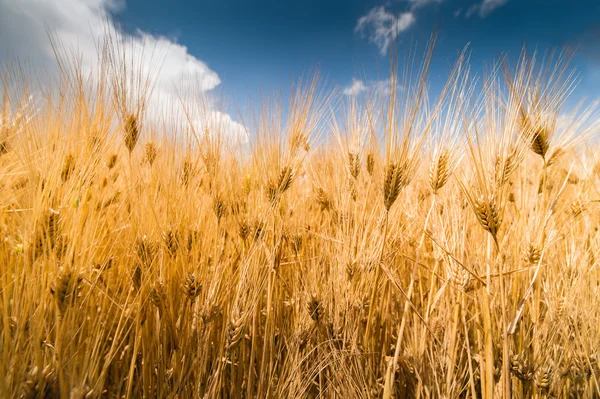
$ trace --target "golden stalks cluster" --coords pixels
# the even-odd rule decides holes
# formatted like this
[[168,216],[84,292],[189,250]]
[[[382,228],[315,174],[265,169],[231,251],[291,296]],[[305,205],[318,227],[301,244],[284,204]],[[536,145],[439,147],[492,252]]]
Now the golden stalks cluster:
[[[213,119],[199,127],[193,122],[211,114],[201,106],[157,123],[149,113],[152,78],[132,78],[114,54],[102,64],[110,71],[87,79],[64,74],[58,86],[39,91],[5,71],[2,76],[3,104],[0,149],[0,398],[391,398],[600,397],[600,148],[594,136],[600,129],[600,117],[593,106],[567,111],[564,104],[574,79],[563,56],[542,60],[524,53],[516,67],[501,64],[477,87],[463,52],[438,98],[426,93],[430,52],[403,75],[393,70],[388,93],[347,100],[343,106],[324,95],[316,79],[298,85],[285,112],[267,105],[257,114],[255,126],[247,126],[248,143],[233,140],[223,125]],[[33,104],[30,96],[47,93]]]

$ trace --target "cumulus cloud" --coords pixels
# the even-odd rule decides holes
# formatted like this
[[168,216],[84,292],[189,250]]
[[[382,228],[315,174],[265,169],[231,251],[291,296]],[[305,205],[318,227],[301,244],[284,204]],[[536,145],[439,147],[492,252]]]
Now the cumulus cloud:
[[[99,62],[97,44],[105,40],[109,31],[113,40],[122,43],[131,58],[139,61],[141,70],[145,72],[155,71],[156,82],[150,103],[177,102],[178,93],[191,86],[200,91],[208,91],[219,85],[221,81],[217,73],[209,68],[207,64],[190,54],[185,46],[163,36],[156,36],[140,30],[130,34],[126,34],[116,26],[111,15],[125,6],[125,0],[0,0],[0,58],[17,58],[26,60],[35,67],[48,71],[49,67],[55,65],[55,57],[48,34],[50,33],[66,50],[73,51],[81,57],[84,73],[93,70]],[[239,128],[226,114],[225,122],[231,122],[234,131]]]
[[466,17],[469,17],[475,13],[477,13],[481,18],[485,18],[490,14],[496,9],[508,3],[509,0],[483,0],[481,3],[475,4],[468,9],[466,13]]
[[196,119],[192,122],[195,130],[200,136],[205,132],[222,134],[220,133],[228,133],[221,136],[225,139],[225,144],[235,146],[248,142],[248,136],[245,126],[240,123],[233,120],[230,115],[219,111],[210,111],[201,118]]
[[395,15],[387,11],[383,6],[379,6],[372,9],[365,15],[359,18],[355,27],[355,31],[367,36],[370,42],[374,43],[378,48],[383,56],[386,54],[391,42],[397,38],[400,33],[406,31],[415,23],[416,19],[412,12],[407,12]]

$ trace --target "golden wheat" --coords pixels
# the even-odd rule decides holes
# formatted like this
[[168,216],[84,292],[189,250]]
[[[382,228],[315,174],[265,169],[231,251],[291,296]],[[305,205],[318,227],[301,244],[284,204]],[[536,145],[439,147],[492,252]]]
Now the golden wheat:
[[[573,114],[566,128],[558,125],[569,73],[544,76],[546,69],[524,55],[515,68],[505,65],[504,76],[486,76],[480,97],[470,75],[465,53],[460,56],[439,99],[430,105],[427,80],[430,52],[415,67],[417,76],[392,68],[389,92],[363,105],[349,99],[348,114],[324,113],[337,102],[320,93],[316,78],[293,89],[289,104],[266,105],[247,127],[250,143],[232,143],[222,125],[209,123],[200,130],[172,115],[157,123],[147,114],[150,77],[136,77],[116,51],[109,62],[112,72],[101,83],[114,92],[111,100],[101,100],[74,83],[56,89],[75,106],[57,108],[53,87],[42,87],[38,110],[6,104],[0,136],[0,357],[0,397],[120,398],[157,397],[311,398],[420,397],[482,398],[505,397],[596,397],[600,396],[599,309],[600,260],[598,142],[588,138],[600,130],[597,107]],[[83,118],[81,98],[91,99],[98,115]],[[4,72],[6,82],[20,78]]]

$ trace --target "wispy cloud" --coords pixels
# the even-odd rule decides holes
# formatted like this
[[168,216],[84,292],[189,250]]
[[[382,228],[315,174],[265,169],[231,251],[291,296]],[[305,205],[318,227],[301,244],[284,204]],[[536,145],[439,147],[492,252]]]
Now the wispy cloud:
[[[378,48],[382,55],[386,54],[391,42],[397,38],[400,33],[406,31],[415,23],[416,19],[413,12],[406,12],[396,15],[389,12],[383,6],[379,6],[372,9],[365,15],[359,18],[355,27],[355,32],[360,33],[367,36],[370,42],[374,43]],[[424,1],[422,0],[414,0],[417,1]]]
[[484,0],[479,11],[479,16],[484,17],[488,15],[493,11],[498,8],[504,5],[509,1],[507,0]]
[[343,89],[343,93],[348,96],[355,96],[360,94],[368,90],[366,85],[365,84],[362,80],[354,79],[353,78],[352,83],[352,84]]
[[443,2],[445,0],[405,0],[411,5],[411,9],[414,10],[420,8],[421,8],[434,4],[439,4]]
[[[46,71],[51,71],[50,65],[54,65],[54,55],[48,32],[66,49],[73,49],[82,59],[83,72],[87,73],[98,67],[98,44],[107,39],[109,32],[112,40],[126,46],[129,58],[139,61],[141,71],[156,71],[156,83],[150,103],[167,101],[171,104],[179,104],[179,93],[192,86],[198,91],[208,91],[218,86],[221,82],[218,74],[205,63],[189,53],[187,47],[168,38],[155,35],[139,30],[132,34],[128,34],[119,29],[111,14],[125,8],[125,0],[0,0],[0,58],[13,57],[26,60],[28,64]],[[232,122],[230,116],[225,114],[220,122],[224,124]],[[148,53],[153,53],[160,56],[152,58]],[[231,124],[234,130],[239,130],[239,126]]]
[[[348,96],[357,96],[364,93],[373,93],[377,95],[389,95],[391,90],[390,85],[390,79],[382,80],[371,80],[366,82],[362,80],[354,78],[349,86],[343,89],[343,93]],[[398,89],[402,91],[402,86],[398,84]]]
[[482,18],[486,17],[490,14],[496,9],[508,3],[509,0],[483,0],[481,3],[475,4],[470,7],[467,11],[465,15],[467,18],[471,16],[476,13]]

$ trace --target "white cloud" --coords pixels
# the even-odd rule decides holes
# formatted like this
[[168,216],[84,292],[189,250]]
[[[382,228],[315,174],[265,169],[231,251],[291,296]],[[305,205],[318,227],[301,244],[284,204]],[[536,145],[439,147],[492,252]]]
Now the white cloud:
[[355,27],[355,31],[368,36],[370,42],[374,43],[379,49],[382,55],[386,54],[391,42],[397,38],[400,33],[406,31],[415,23],[416,19],[412,12],[408,12],[402,13],[397,16],[385,10],[384,6],[379,6],[372,9],[365,15],[359,18]]
[[366,86],[362,80],[354,79],[353,78],[351,86],[346,87],[343,91],[343,93],[348,96],[354,96],[358,95],[367,90]]
[[480,9],[481,4],[475,4],[471,6],[470,6],[465,13],[465,17],[468,18],[469,18]]
[[508,3],[509,0],[483,0],[481,3],[475,4],[470,7],[467,11],[465,15],[467,18],[476,13],[482,18],[486,17],[496,9]]
[[[129,56],[141,63],[140,68],[145,72],[156,71],[156,83],[149,105],[167,102],[178,103],[178,94],[192,86],[199,91],[208,91],[219,85],[221,81],[217,73],[209,68],[206,64],[189,53],[186,47],[163,36],[156,36],[139,30],[133,34],[125,34],[115,24],[110,13],[120,11],[125,5],[125,0],[0,0],[0,59],[16,57],[25,60],[33,66],[48,71],[55,65],[55,57],[48,35],[49,31],[64,48],[81,56],[84,73],[93,70],[98,64],[98,54],[97,45],[107,38],[107,32],[111,32],[112,39],[124,45]],[[233,130],[239,128],[233,125]],[[230,122],[234,123],[228,115]]]
[[[381,80],[371,81],[368,86],[378,94],[381,95],[389,95],[391,91],[390,80],[391,79],[384,79],[386,80]],[[401,91],[403,90],[403,86],[399,84],[398,83],[396,89],[397,91]]]
[[433,4],[438,4],[443,2],[445,0],[405,0],[411,5],[411,9],[416,9],[424,7]]
[[487,16],[488,15],[494,10],[504,5],[509,1],[507,0],[484,0],[480,7],[479,14],[482,18]]
[[[343,93],[348,96],[356,96],[366,92],[370,92],[379,95],[389,95],[391,90],[390,85],[390,79],[382,80],[373,80],[366,82],[354,78],[351,85],[350,85],[343,90]],[[404,88],[400,85],[398,85],[398,90],[402,90]]]
[[234,147],[248,142],[248,135],[245,126],[233,120],[230,115],[217,111],[210,111],[202,118],[194,121],[194,128],[197,134],[204,134],[204,132],[215,133],[219,134],[226,133],[221,136],[227,139],[225,143]]

